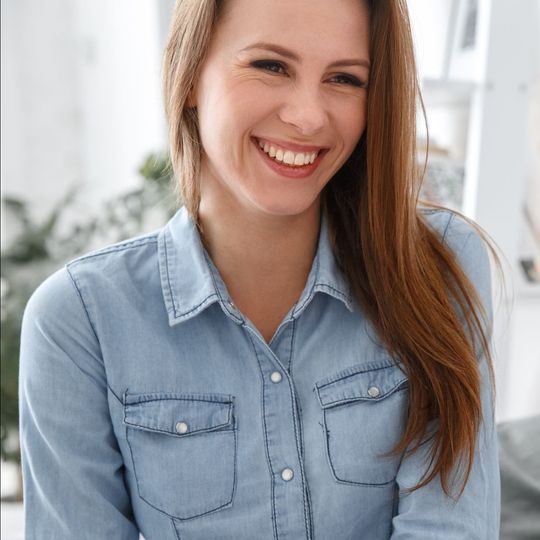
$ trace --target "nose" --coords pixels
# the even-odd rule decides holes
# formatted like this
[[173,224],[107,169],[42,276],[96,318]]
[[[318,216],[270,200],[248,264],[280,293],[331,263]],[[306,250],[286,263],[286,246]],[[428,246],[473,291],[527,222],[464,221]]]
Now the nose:
[[316,89],[295,88],[290,94],[280,110],[279,115],[280,119],[285,123],[294,126],[299,133],[305,136],[312,136],[317,134],[325,128],[328,122],[328,112],[322,97]]

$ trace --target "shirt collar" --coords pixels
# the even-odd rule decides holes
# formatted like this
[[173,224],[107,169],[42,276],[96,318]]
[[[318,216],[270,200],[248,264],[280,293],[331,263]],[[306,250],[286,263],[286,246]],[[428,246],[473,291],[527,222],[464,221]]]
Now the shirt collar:
[[[226,313],[238,322],[242,322],[242,318],[231,303],[227,289],[218,271],[203,245],[197,228],[185,207],[181,207],[177,212],[159,233],[158,240],[158,249],[159,267],[163,296],[168,315],[170,327],[195,316],[217,301]],[[304,290],[291,312],[291,317],[298,317],[310,302],[316,292],[322,292],[343,302],[349,310],[353,311],[350,287],[336,265],[329,240],[327,219],[323,211],[321,218],[321,224],[317,250]]]

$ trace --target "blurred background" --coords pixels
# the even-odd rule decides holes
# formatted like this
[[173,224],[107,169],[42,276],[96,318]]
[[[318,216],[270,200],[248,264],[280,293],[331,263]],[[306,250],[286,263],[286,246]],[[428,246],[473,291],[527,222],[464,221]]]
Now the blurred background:
[[[40,282],[71,258],[96,247],[161,227],[175,209],[168,164],[166,127],[161,98],[161,57],[174,0],[92,0],[1,0],[1,108],[2,248],[1,452],[2,539],[23,539],[18,439],[17,382],[20,319],[27,298]],[[498,389],[496,418],[509,441],[518,440],[506,431],[507,426],[521,425],[540,416],[540,221],[540,0],[408,0],[430,137],[424,197],[459,210],[475,220],[495,239],[505,260],[506,291],[494,276],[495,327],[493,341]],[[426,149],[426,130],[423,117],[419,115],[419,160],[423,162]],[[532,453],[525,441],[510,453]]]

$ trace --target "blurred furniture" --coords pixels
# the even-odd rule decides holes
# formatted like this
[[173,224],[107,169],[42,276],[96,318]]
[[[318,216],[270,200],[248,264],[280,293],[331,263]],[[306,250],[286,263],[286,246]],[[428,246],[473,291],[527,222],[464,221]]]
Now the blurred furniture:
[[501,511],[501,527],[500,540],[540,540],[540,415],[528,418],[500,423],[498,427],[500,457],[502,506]]

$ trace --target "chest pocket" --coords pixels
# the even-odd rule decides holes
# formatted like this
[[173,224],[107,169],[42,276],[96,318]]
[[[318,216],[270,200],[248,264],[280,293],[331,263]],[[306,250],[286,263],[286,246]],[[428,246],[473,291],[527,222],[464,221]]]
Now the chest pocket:
[[232,505],[236,471],[236,432],[233,396],[218,394],[187,394],[159,393],[130,395],[126,393],[124,397],[124,423],[127,427],[127,439],[132,455],[134,472],[140,497],[153,507],[177,519],[187,519],[203,515]]
[[408,393],[408,382],[405,374],[394,363],[389,357],[370,364],[354,365],[341,372],[316,383],[316,390],[323,414],[324,436],[328,462],[335,481],[352,484],[373,485],[385,485],[395,480],[401,456],[383,457],[402,437],[407,419]]

